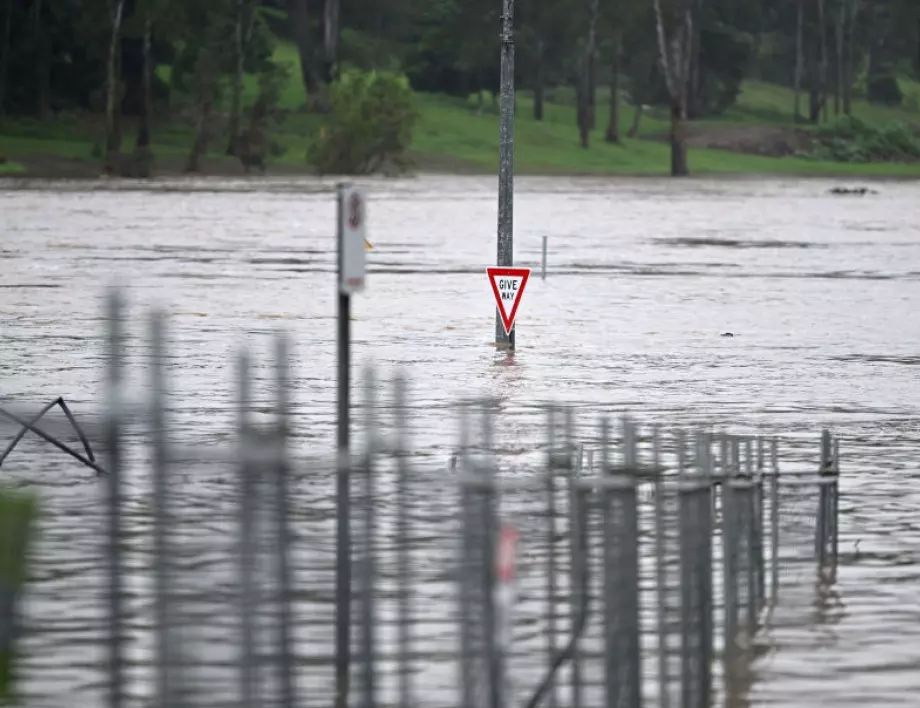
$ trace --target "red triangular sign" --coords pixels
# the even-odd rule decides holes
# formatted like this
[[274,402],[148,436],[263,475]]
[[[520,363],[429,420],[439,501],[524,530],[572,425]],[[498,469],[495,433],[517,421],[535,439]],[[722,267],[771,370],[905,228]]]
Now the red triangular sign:
[[530,274],[530,268],[488,267],[487,273],[493,292],[506,334],[510,334],[514,324],[517,311]]

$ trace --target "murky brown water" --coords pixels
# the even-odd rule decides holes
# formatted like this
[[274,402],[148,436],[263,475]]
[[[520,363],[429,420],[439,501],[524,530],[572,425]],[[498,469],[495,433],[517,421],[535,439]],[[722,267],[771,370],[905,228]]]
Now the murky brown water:
[[[414,443],[445,459],[454,440],[456,425],[444,404],[483,391],[501,398],[502,426],[496,435],[508,466],[526,466],[539,441],[535,404],[550,399],[576,403],[592,412],[631,412],[644,422],[707,424],[783,436],[784,461],[814,460],[820,426],[832,426],[843,438],[840,604],[831,617],[772,631],[775,649],[757,663],[753,705],[915,705],[920,661],[918,433],[916,422],[920,398],[920,185],[880,183],[878,195],[847,199],[826,194],[831,184],[818,181],[631,181],[518,179],[516,202],[516,261],[538,269],[542,236],[549,236],[549,275],[544,283],[535,271],[518,312],[518,354],[509,363],[487,346],[493,334],[493,303],[483,268],[495,261],[495,179],[433,178],[372,184],[370,289],[354,303],[356,360],[411,367]],[[264,334],[282,324],[294,335],[298,449],[324,452],[334,438],[334,200],[317,182],[202,182],[115,189],[85,183],[30,185],[0,191],[0,395],[7,400],[45,400],[63,393],[78,414],[99,404],[103,361],[101,286],[117,280],[128,286],[132,306],[160,303],[171,313],[176,421],[187,439],[206,446],[227,440],[232,427],[232,352],[246,340],[267,363]],[[104,569],[98,556],[100,497],[96,481],[32,441],[4,465],[3,478],[28,479],[42,492],[47,511],[36,582],[27,609],[31,633],[25,690],[31,706],[91,705],[99,700],[102,628],[97,624]],[[312,530],[318,540],[328,524],[330,481],[321,477],[301,487],[300,514],[316,513]],[[432,628],[426,646],[435,647],[448,630],[436,628],[443,609],[432,603],[418,610]],[[228,481],[217,475],[193,482],[193,491],[219,498]],[[130,356],[140,382],[144,349],[136,337]],[[316,636],[309,627],[297,635],[308,647]],[[134,318],[131,335],[143,336],[143,320]],[[221,519],[208,516],[201,526],[220,529]],[[419,682],[453,679],[436,671]],[[142,528],[146,513],[140,508],[131,517]],[[231,582],[214,570],[215,588]]]

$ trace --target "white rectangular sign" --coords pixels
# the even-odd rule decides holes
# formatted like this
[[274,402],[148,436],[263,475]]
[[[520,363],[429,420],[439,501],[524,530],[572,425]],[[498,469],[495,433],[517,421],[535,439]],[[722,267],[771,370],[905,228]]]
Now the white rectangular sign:
[[339,289],[341,293],[350,295],[364,290],[366,262],[365,250],[366,238],[366,221],[367,213],[365,192],[362,188],[346,184],[341,190],[340,195],[341,202],[339,211],[340,217],[339,232],[340,236],[339,251]]

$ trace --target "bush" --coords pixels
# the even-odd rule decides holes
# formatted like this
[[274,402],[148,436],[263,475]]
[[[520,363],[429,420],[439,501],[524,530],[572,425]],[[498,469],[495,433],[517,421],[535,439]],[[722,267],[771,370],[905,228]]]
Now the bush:
[[907,125],[899,121],[894,121],[880,127],[872,126],[854,117],[844,116],[815,130],[815,138],[814,157],[842,162],[909,162],[920,160],[920,140]]
[[405,153],[411,142],[412,132],[417,116],[408,79],[403,75],[382,71],[363,72],[351,70],[346,72],[329,88],[330,111],[308,150],[307,158],[321,174],[368,174],[380,171],[403,171],[410,165]]
[[16,695],[15,686],[19,631],[21,627],[18,618],[18,612],[21,595],[28,576],[28,556],[35,532],[37,502],[33,495],[0,489],[0,540],[3,546],[0,555],[0,615],[5,623],[0,636],[0,705],[9,705],[15,702]]

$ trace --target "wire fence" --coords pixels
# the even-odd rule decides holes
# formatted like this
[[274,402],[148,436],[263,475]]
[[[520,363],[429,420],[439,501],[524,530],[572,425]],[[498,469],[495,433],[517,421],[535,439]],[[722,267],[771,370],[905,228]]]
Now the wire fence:
[[[732,705],[750,686],[752,664],[763,650],[760,637],[777,607],[807,610],[809,591],[835,583],[837,563],[838,443],[824,431],[812,471],[781,472],[776,440],[693,431],[669,431],[601,418],[592,437],[578,437],[572,408],[548,406],[540,469],[501,471],[495,450],[496,402],[485,400],[458,403],[460,434],[455,453],[440,469],[418,454],[408,437],[411,404],[405,377],[397,376],[385,398],[372,370],[364,376],[360,443],[348,459],[314,462],[311,471],[292,452],[288,340],[279,335],[274,346],[273,408],[270,419],[254,421],[252,366],[245,352],[237,358],[236,429],[232,447],[196,455],[231,468],[233,515],[219,527],[184,517],[179,502],[188,491],[183,450],[169,438],[164,318],[155,313],[150,320],[150,395],[131,401],[125,393],[123,311],[118,293],[109,298],[107,404],[97,416],[81,416],[82,429],[63,400],[47,406],[42,417],[6,408],[4,418],[62,449],[59,438],[75,428],[85,450],[63,450],[101,475],[106,513],[107,706],[198,706],[388,706],[677,708]],[[330,543],[295,520],[292,488],[309,477],[313,484],[334,484],[338,465],[348,476],[353,500],[347,522],[351,527],[351,589],[337,588]],[[148,535],[127,540],[124,525],[127,432],[142,424],[148,432],[151,523]],[[144,583],[149,612],[147,675],[139,677],[129,664],[127,616],[137,579]],[[349,606],[351,655],[346,691],[335,687],[333,609]],[[17,632],[13,602],[2,605],[0,648]],[[202,642],[219,629],[223,651],[203,657]],[[199,614],[203,607],[221,606],[219,628]],[[422,599],[438,616],[422,615]],[[104,451],[96,460],[90,439]],[[309,572],[298,559],[309,555]]]

